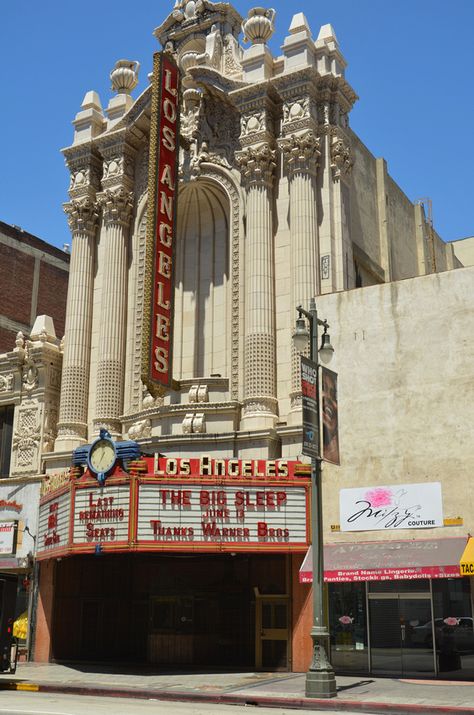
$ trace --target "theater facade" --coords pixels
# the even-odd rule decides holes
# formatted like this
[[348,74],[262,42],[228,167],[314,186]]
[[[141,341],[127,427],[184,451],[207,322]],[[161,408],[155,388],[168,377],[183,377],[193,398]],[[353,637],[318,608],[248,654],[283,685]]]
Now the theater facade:
[[295,605],[294,591],[299,589],[297,570],[309,542],[309,467],[290,460],[252,460],[201,458],[165,458],[158,455],[127,463],[127,473],[118,464],[100,487],[94,474],[78,467],[62,480],[45,481],[40,505],[38,558],[42,569],[42,590],[54,591],[51,630],[53,658],[61,660],[112,660],[145,662],[170,667],[222,666],[290,669],[293,647],[292,608],[296,607],[296,621],[303,604]]
[[472,269],[463,267],[426,218],[423,206],[411,203],[391,178],[385,161],[374,157],[350,126],[350,112],[358,97],[345,77],[346,62],[331,24],[322,26],[315,37],[303,13],[295,13],[278,56],[267,45],[276,28],[274,10],[257,7],[244,19],[230,3],[178,0],[155,32],[160,52],[151,77],[132,98],[140,79],[138,61],[119,59],[110,73],[114,94],[104,106],[95,90],[88,91],[74,122],[73,142],[63,152],[70,174],[69,200],[65,207],[73,237],[65,337],[57,350],[62,369],[52,447],[41,454],[42,487],[37,538],[38,578],[33,652],[35,660],[124,661],[167,667],[239,667],[306,672],[311,658],[312,594],[307,552],[311,542],[311,478],[302,450],[302,401],[299,352],[293,341],[297,308],[316,296],[319,315],[330,322],[338,389],[323,409],[322,421],[334,422],[336,402],[339,420],[339,455],[323,462],[323,507],[328,616],[331,632],[331,658],[339,673],[468,677],[473,672],[471,571],[465,550],[474,522],[470,485],[474,456],[468,428],[474,421],[472,367]]

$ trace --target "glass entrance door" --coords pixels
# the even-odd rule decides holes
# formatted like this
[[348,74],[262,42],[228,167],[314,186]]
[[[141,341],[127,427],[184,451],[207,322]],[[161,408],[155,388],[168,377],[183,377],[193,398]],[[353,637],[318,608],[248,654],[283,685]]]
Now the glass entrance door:
[[426,634],[426,623],[433,623],[432,616],[431,599],[428,594],[392,593],[382,594],[369,594],[370,636],[371,656],[371,673],[378,674],[422,676],[435,676],[435,663],[432,634]]

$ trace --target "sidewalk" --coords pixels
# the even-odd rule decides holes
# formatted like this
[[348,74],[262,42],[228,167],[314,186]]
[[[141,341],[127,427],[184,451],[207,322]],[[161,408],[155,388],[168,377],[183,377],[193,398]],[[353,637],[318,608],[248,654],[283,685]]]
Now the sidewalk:
[[331,700],[307,700],[304,695],[305,676],[301,674],[281,673],[231,673],[159,672],[146,667],[78,664],[70,665],[19,663],[16,675],[0,675],[0,689],[20,690],[134,698],[236,704],[242,704],[315,710],[402,714],[409,713],[444,713],[474,715],[474,682],[406,680],[341,676],[337,678],[338,697]]

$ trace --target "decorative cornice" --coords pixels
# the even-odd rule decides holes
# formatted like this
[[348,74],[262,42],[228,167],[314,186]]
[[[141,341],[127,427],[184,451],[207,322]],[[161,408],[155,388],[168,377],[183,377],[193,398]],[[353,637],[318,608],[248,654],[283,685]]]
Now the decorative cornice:
[[236,401],[230,401],[229,402],[185,403],[170,405],[157,406],[131,414],[128,414],[120,417],[120,421],[125,424],[135,423],[140,420],[154,418],[162,418],[175,414],[179,415],[190,412],[223,413],[238,413],[241,409],[241,403]]
[[70,202],[63,205],[64,210],[67,215],[70,229],[74,237],[77,234],[82,234],[94,236],[96,231],[99,216],[97,203],[88,197],[81,199],[75,199]]

